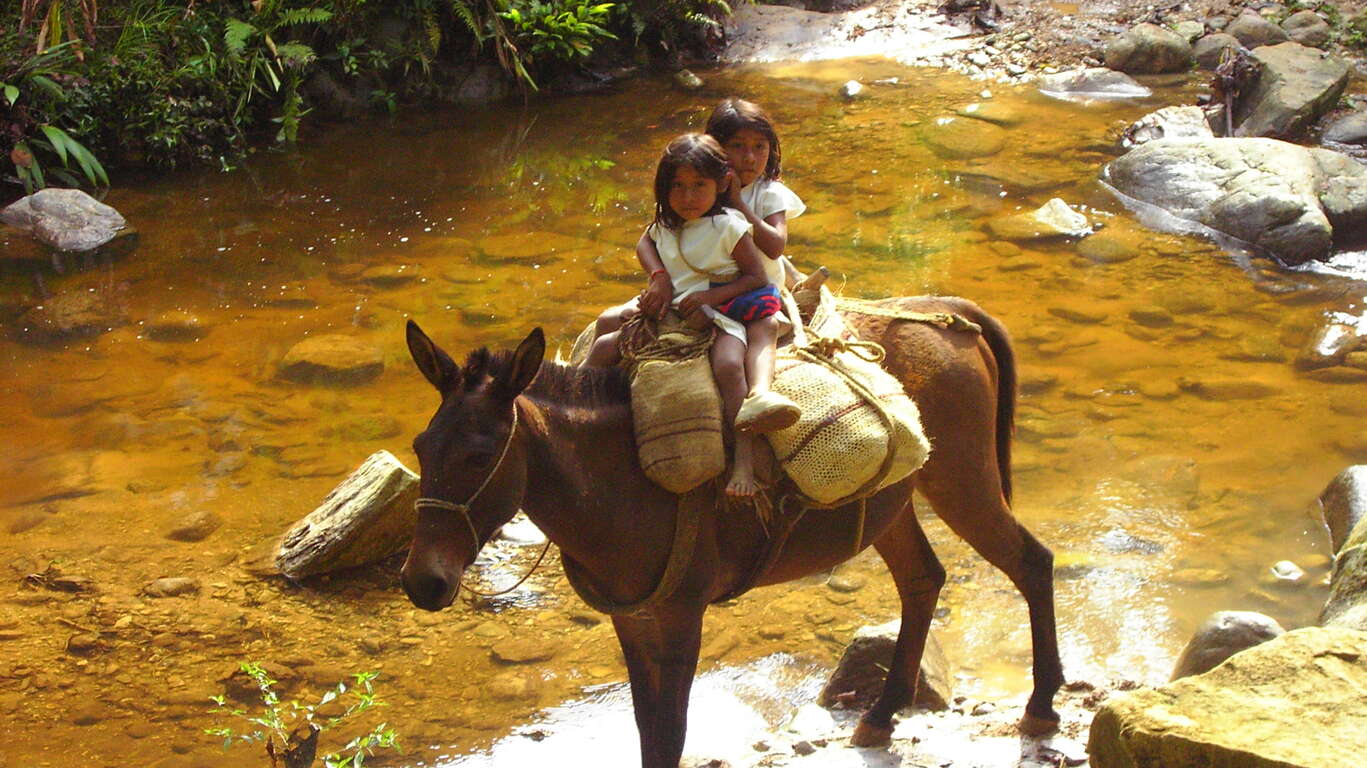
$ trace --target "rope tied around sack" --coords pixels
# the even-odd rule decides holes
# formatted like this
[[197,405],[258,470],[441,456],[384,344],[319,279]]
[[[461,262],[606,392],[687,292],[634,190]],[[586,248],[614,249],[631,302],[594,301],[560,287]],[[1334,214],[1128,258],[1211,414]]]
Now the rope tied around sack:
[[816,336],[812,330],[808,331],[813,334],[807,346],[803,348],[826,358],[833,360],[836,354],[840,352],[849,352],[871,363],[881,364],[886,359],[886,350],[876,342],[857,340],[852,341],[835,337]]
[[702,330],[693,329],[671,312],[659,321],[652,320],[642,313],[634,316],[623,323],[618,338],[618,349],[627,370],[634,371],[640,364],[651,361],[680,362],[707,355],[713,341],[712,327]]

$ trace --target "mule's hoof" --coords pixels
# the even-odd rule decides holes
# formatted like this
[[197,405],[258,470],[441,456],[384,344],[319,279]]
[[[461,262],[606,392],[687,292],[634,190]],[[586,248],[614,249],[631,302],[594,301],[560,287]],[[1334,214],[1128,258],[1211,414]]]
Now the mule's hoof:
[[850,739],[851,745],[857,747],[878,747],[890,745],[893,730],[892,726],[882,727],[873,725],[861,719],[858,723]]
[[1060,719],[1057,714],[1053,714],[1052,718],[1038,717],[1027,712],[1022,717],[1019,723],[1019,729],[1023,735],[1034,737],[1046,735],[1057,730],[1059,725]]

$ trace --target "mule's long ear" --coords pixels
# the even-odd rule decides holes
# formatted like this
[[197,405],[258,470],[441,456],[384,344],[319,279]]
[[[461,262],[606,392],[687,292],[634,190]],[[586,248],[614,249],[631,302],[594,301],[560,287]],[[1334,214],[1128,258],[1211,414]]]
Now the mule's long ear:
[[516,397],[528,386],[539,370],[545,355],[545,337],[541,328],[537,327],[522,341],[514,352],[508,365],[498,377],[497,384],[501,394],[510,399]]
[[460,387],[461,383],[461,373],[454,361],[429,338],[413,320],[409,318],[406,328],[406,335],[408,347],[413,360],[426,379],[443,395]]

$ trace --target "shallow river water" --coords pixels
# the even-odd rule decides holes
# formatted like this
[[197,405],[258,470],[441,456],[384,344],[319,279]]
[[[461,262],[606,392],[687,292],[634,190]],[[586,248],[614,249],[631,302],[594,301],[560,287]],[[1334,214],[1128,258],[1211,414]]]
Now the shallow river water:
[[[1070,105],[1034,93],[876,61],[725,70],[692,95],[643,79],[609,95],[551,100],[528,108],[464,109],[334,129],[290,155],[265,155],[232,174],[182,174],[132,183],[107,198],[141,233],[138,248],[125,258],[59,265],[14,258],[32,253],[14,234],[0,234],[4,440],[0,477],[0,717],[7,725],[0,766],[261,765],[255,745],[224,751],[202,729],[228,723],[208,710],[240,660],[266,661],[288,695],[307,701],[348,673],[371,670],[407,752],[386,765],[531,765],[593,753],[602,764],[634,764],[635,738],[613,632],[568,590],[555,560],[510,597],[427,615],[411,607],[398,588],[396,561],[299,586],[251,575],[255,546],[286,529],[371,452],[386,448],[415,468],[409,444],[437,403],[409,361],[402,326],[411,316],[452,353],[515,342],[537,324],[564,348],[599,308],[631,296],[641,281],[630,249],[648,218],[654,159],[673,134],[700,129],[716,99],[737,94],[767,105],[782,129],[785,181],[807,201],[809,214],[791,223],[791,254],[799,266],[829,265],[846,295],[959,294],[981,303],[1013,332],[1022,374],[1015,460],[1017,516],[1056,553],[1060,642],[1068,677],[1162,682],[1191,630],[1214,609],[1262,610],[1290,627],[1315,621],[1329,559],[1313,499],[1335,472],[1367,457],[1364,382],[1311,379],[1291,364],[1329,313],[1361,314],[1365,284],[1344,276],[1283,273],[1199,239],[1144,230],[1094,179],[1125,123],[1190,92],[1179,83],[1146,103]],[[877,558],[868,552],[838,572],[753,593],[710,612],[690,746],[702,752],[783,720],[810,699],[856,627],[895,618],[895,593]],[[1014,707],[1030,682],[1025,605],[1005,580],[921,508],[948,576],[935,629],[964,694]],[[318,333],[347,333],[381,349],[386,369],[374,382],[344,389],[279,381],[276,366],[291,345]],[[1086,211],[1110,247],[1087,249],[1070,240],[1019,245],[992,241],[984,222],[1058,197]],[[91,294],[109,330],[77,342],[34,344],[16,313],[27,305]],[[496,545],[473,571],[495,585],[528,566],[536,548]],[[989,157],[959,158],[928,139],[962,132],[1002,147]],[[198,593],[153,599],[142,588],[158,577],[198,578]],[[832,95],[849,78],[899,78],[850,105]],[[192,544],[165,535],[209,514],[222,525]],[[988,102],[1000,128],[953,115],[973,102]],[[490,650],[512,646],[550,660],[508,665]],[[1294,583],[1272,577],[1275,562],[1293,560],[1307,575]],[[170,337],[146,329],[192,322],[199,330]]]

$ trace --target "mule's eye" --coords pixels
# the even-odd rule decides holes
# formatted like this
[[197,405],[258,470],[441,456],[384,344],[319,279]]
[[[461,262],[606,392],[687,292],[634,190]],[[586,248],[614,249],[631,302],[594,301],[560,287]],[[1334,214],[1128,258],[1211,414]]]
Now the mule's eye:
[[475,452],[467,455],[465,459],[466,465],[473,469],[482,469],[488,466],[493,460],[493,454],[488,452]]

